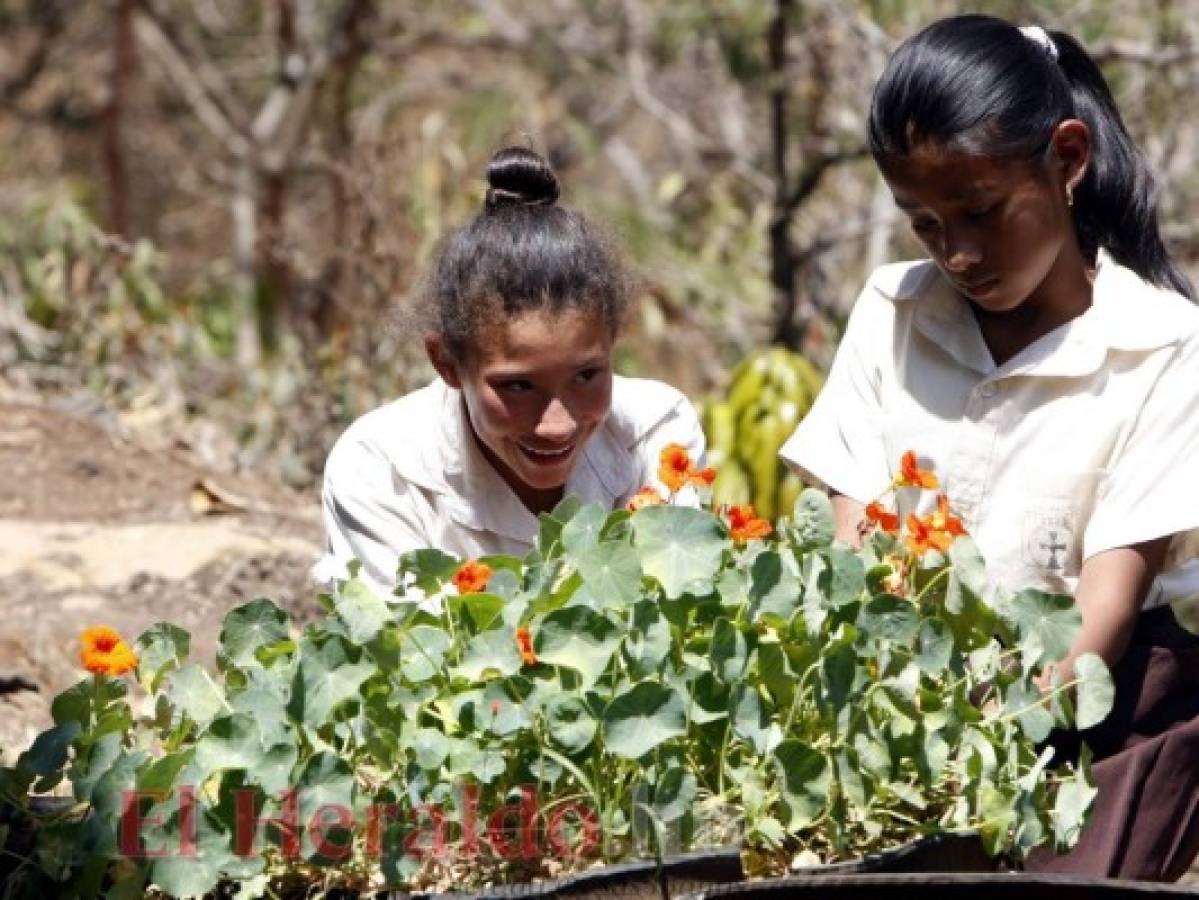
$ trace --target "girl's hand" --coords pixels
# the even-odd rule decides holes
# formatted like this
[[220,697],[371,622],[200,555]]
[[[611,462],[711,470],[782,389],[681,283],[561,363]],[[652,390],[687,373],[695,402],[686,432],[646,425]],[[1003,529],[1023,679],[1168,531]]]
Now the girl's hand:
[[1082,615],[1082,627],[1065,658],[1044,673],[1039,680],[1043,691],[1049,688],[1053,667],[1059,672],[1061,684],[1074,680],[1073,661],[1085,652],[1096,652],[1110,668],[1114,668],[1126,652],[1142,606],[1153,581],[1163,565],[1170,540],[1168,536],[1126,547],[1114,548],[1094,555],[1083,563],[1076,591],[1076,601]]

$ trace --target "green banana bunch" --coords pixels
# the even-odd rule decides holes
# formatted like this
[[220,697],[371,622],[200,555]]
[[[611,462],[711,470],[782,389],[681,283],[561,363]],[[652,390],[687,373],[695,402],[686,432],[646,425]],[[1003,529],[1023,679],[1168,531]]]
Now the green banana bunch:
[[757,515],[772,520],[791,511],[804,484],[780,462],[777,451],[807,413],[823,384],[823,376],[806,358],[782,348],[771,348],[753,353],[739,363],[732,373],[727,394],[724,399],[710,399],[701,406],[701,419],[707,441],[707,461],[719,471],[713,488],[715,504],[753,504]]

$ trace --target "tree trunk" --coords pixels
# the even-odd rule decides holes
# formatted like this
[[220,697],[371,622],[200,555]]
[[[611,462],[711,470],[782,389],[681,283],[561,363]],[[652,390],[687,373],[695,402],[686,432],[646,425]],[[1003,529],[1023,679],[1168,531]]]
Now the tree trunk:
[[129,88],[137,67],[133,20],[135,0],[116,0],[113,10],[112,62],[109,85],[110,95],[103,116],[103,158],[108,188],[109,204],[107,230],[124,238],[131,237],[128,173],[124,143],[123,122]]

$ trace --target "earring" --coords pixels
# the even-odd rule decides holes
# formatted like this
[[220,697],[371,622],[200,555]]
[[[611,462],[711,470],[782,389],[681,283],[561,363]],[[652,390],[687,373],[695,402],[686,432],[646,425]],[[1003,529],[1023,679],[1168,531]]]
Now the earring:
[[1068,185],[1066,189],[1067,204],[1068,208],[1073,206],[1073,187]]

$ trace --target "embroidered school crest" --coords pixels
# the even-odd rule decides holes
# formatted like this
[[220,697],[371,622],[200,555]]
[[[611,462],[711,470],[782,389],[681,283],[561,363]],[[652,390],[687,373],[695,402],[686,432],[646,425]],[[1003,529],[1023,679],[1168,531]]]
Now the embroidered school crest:
[[1058,507],[1033,509],[1026,513],[1023,532],[1023,545],[1025,562],[1048,574],[1066,577],[1078,575],[1079,567],[1077,562],[1076,533],[1076,515],[1071,509]]

